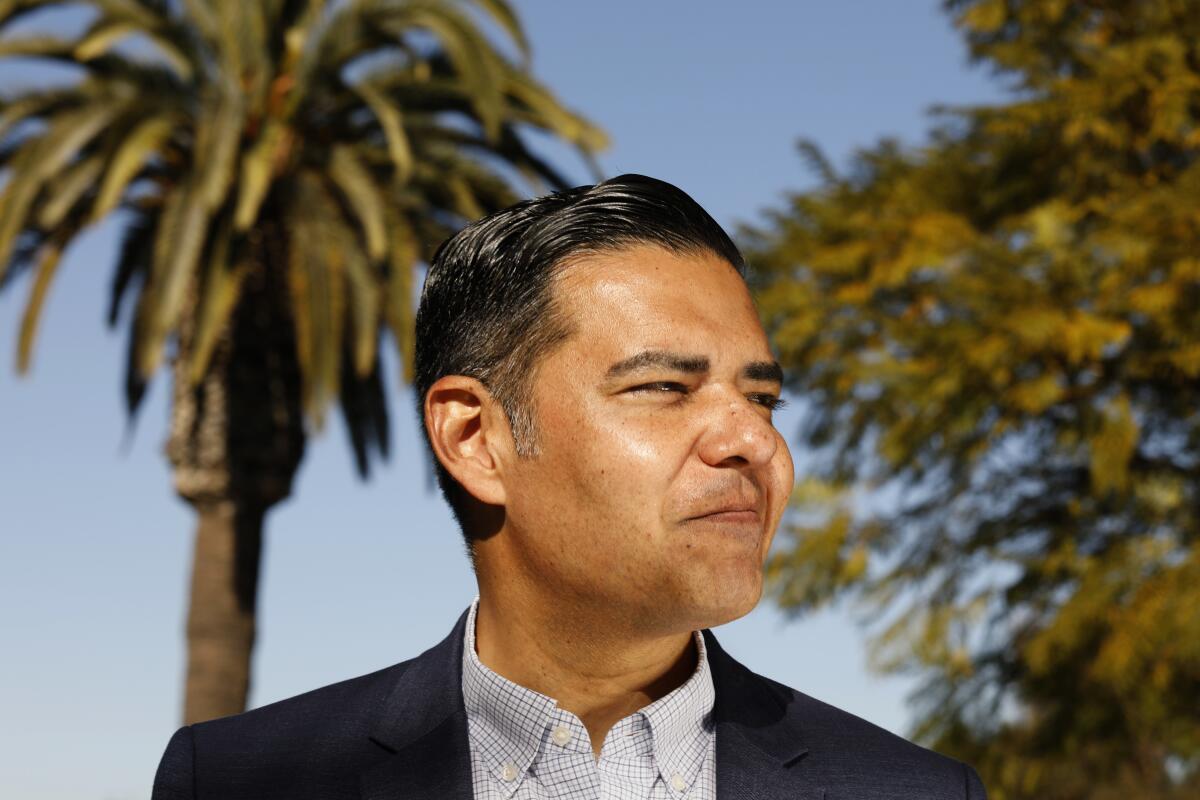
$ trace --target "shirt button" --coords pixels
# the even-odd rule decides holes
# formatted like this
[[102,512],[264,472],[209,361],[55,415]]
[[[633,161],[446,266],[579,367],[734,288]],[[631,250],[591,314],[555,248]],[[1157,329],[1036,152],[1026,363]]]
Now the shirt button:
[[501,776],[505,782],[509,782],[513,781],[517,775],[516,767],[511,762],[503,764]]
[[552,732],[552,739],[554,743],[560,746],[565,746],[571,739],[572,734],[569,729],[559,724]]
[[683,791],[686,787],[686,783],[680,774],[676,773],[671,777],[671,785],[674,790],[679,791]]

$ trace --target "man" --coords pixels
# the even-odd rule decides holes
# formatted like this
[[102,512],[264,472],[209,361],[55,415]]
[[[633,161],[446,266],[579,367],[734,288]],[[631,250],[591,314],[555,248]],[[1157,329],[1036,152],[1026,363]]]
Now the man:
[[763,563],[794,479],[787,443],[771,423],[783,382],[742,276],[743,259],[721,228],[689,197],[668,183],[627,175],[517,205],[471,225],[443,245],[430,265],[417,318],[416,388],[441,487],[467,539],[480,593],[444,641],[409,662],[239,715],[183,728],[170,741],[155,782],[154,798],[356,798],[491,799],[562,798],[783,799],[984,798],[975,771],[747,670],[724,652],[708,629],[747,614],[761,598]]

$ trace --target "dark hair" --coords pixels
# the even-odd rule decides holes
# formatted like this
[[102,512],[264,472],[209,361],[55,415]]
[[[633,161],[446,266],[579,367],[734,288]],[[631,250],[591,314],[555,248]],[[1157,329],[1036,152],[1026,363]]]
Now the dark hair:
[[[465,375],[479,380],[499,402],[508,419],[519,456],[536,455],[536,424],[528,398],[539,359],[572,334],[571,322],[555,307],[550,289],[555,269],[571,256],[609,252],[640,244],[655,244],[676,253],[710,251],[728,261],[741,275],[746,271],[742,256],[723,229],[688,195],[668,182],[628,173],[597,184],[577,187],[519,203],[480,219],[444,242],[432,257],[416,318],[415,383],[418,414],[424,423],[424,397],[433,383],[445,375]],[[433,455],[439,485],[461,526],[469,546],[473,538],[464,513],[469,496]]]

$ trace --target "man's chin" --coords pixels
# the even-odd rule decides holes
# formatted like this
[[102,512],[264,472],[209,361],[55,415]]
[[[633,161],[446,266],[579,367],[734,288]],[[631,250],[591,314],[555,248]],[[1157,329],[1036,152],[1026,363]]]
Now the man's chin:
[[730,591],[731,587],[726,586],[726,591],[719,597],[713,597],[711,593],[698,602],[695,628],[699,629],[717,627],[744,617],[756,608],[763,594],[763,586],[760,580],[738,592]]

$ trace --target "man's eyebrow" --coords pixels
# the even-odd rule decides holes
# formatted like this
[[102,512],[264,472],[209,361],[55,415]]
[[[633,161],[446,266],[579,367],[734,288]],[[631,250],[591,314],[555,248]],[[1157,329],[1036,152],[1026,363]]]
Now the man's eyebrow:
[[[688,374],[703,374],[710,370],[710,362],[707,357],[683,355],[661,350],[647,350],[614,364],[607,370],[606,378],[615,378],[646,367],[655,367]],[[783,372],[781,367],[776,361],[758,361],[747,364],[741,371],[741,378],[748,380],[783,384]]]
[[778,362],[772,361],[751,362],[743,368],[741,374],[744,379],[756,381],[763,381],[783,384],[783,371]]
[[611,365],[606,374],[607,379],[615,378],[645,367],[656,367],[689,374],[698,374],[707,372],[710,367],[709,359],[702,356],[687,356],[660,350],[647,350]]

